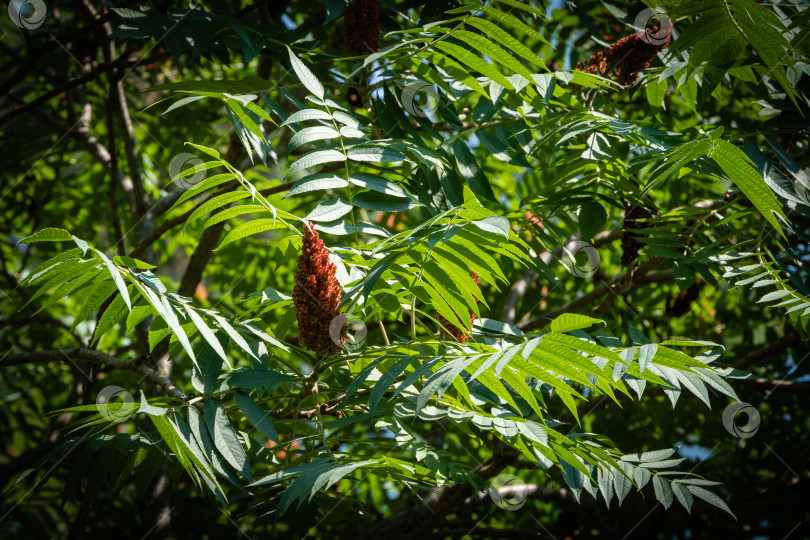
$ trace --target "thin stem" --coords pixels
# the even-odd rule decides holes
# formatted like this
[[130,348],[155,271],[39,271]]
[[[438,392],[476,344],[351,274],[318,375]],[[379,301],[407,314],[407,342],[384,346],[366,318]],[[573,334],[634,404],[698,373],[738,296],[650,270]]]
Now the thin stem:
[[324,447],[331,456],[334,457],[325,434],[325,430],[323,426],[323,422],[320,408],[320,404],[318,394],[318,384],[316,379],[312,386],[312,393],[315,404],[315,412],[317,419],[317,428],[321,436]]
[[[390,346],[390,342],[382,320],[382,318],[379,312],[377,314],[378,323],[380,327],[384,340],[387,346]],[[348,365],[348,360],[347,363]]]
[[[416,340],[416,326],[415,309],[416,295],[412,297],[410,309],[412,318],[411,323],[412,339]],[[420,280],[424,270],[424,266],[420,266],[420,269],[415,279],[410,288],[412,290]],[[461,208],[459,208],[448,224],[449,227],[458,217]],[[426,254],[423,260],[423,263],[428,260],[433,250],[432,246]]]
[[360,246],[359,237],[354,216],[353,193],[349,167],[349,160],[342,134],[340,133],[340,129],[328,105],[324,103],[327,112],[330,116],[335,130],[338,134],[341,150],[344,156],[344,167],[346,180],[348,185],[347,185],[350,208],[351,206],[350,215],[351,223],[354,234],[355,242],[355,246]]

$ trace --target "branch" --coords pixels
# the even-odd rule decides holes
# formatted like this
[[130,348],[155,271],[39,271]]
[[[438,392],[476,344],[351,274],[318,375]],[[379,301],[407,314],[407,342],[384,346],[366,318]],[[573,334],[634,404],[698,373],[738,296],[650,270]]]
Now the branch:
[[44,46],[30,54],[27,61],[18,67],[11,76],[0,85],[0,95],[5,95],[9,93],[14,85],[24,79],[28,72],[37,67],[40,59],[46,54],[55,50],[59,47],[59,43],[67,44],[77,39],[86,40],[88,35],[92,34],[91,29],[110,20],[113,16],[113,12],[109,12],[99,19],[93,21],[67,36],[60,36],[60,41],[51,40],[46,42]]
[[[103,145],[89,129],[92,122],[92,107],[85,99],[81,109],[80,116],[74,127],[62,123],[60,119],[44,115],[41,110],[35,109],[31,113],[39,119],[87,146],[88,151],[104,168],[109,173],[111,186],[108,195],[111,205],[113,220],[113,225],[116,236],[116,248],[119,255],[123,254],[124,248],[122,241],[123,236],[115,202],[114,195],[111,191],[114,185],[120,184],[128,197],[131,189],[131,181],[118,169],[116,157],[110,153],[115,151],[114,144],[114,132],[111,128],[109,114],[114,114],[112,107],[108,107],[107,129],[110,140],[110,149]],[[10,97],[15,100],[22,101],[14,96]],[[114,105],[110,100],[109,105]]]
[[[81,346],[85,346],[83,339],[77,334],[71,330],[69,326],[63,322],[44,313],[34,315],[21,319],[6,319],[0,320],[0,327],[22,327],[36,323],[53,325],[63,329]],[[6,260],[2,249],[0,249],[0,275],[8,282],[9,286],[8,290],[17,292],[26,302],[30,300],[30,295],[26,293],[25,288],[20,286],[16,277],[9,273],[6,267]]]
[[[37,446],[33,446],[4,463],[0,467],[0,488],[7,485],[10,480],[25,469],[29,468],[57,447],[63,430],[69,425],[74,415],[72,412],[64,412],[55,416],[51,422],[47,437]],[[61,409],[71,408],[77,405],[83,389],[83,383],[79,380],[74,383],[71,391]]]
[[[10,111],[0,118],[0,126],[30,110],[34,110],[47,101],[69,90],[82,85],[93,80],[102,73],[106,73],[117,69],[140,64],[142,60],[128,60],[127,57],[122,56],[112,62],[103,64],[85,74],[70,80],[65,84],[46,93]],[[145,64],[156,62],[169,57],[169,53],[161,53],[142,61]]]
[[[611,279],[590,292],[568,303],[557,309],[535,318],[518,323],[518,328],[525,332],[541,329],[551,322],[555,318],[563,313],[576,312],[581,308],[588,305],[609,293],[611,289],[620,284],[625,278],[625,273]],[[650,272],[653,268],[663,262],[662,258],[656,257],[640,267],[633,275],[631,283],[636,284],[671,281],[674,275],[674,271]]]
[[[154,227],[154,217],[147,216],[149,204],[149,198],[144,190],[138,155],[135,145],[135,136],[122,79],[126,73],[117,68],[107,73],[110,89],[111,107],[120,124],[121,136],[124,143],[124,152],[130,178],[132,182],[132,196],[131,200],[137,240],[148,235]],[[121,58],[126,58],[130,55],[126,53],[117,58],[115,42],[112,37],[113,31],[110,22],[104,22],[102,26],[106,36],[106,41],[102,49],[104,59],[107,64],[112,64]],[[91,19],[98,20],[102,17],[89,0],[81,0]],[[147,262],[154,262],[152,257],[147,256]],[[115,152],[115,148],[110,148],[110,152]]]
[[[528,320],[524,317],[517,325],[523,331],[535,330],[543,327],[558,315],[568,312],[574,312],[603,296],[612,289],[617,287],[619,281],[627,279],[627,273],[614,278],[597,289],[544,316]],[[663,261],[659,258],[655,258],[641,267],[621,287],[625,289],[633,284],[637,284],[670,281],[674,278],[674,271],[648,272]],[[502,320],[510,323],[514,321],[514,306],[511,307],[511,312],[506,310],[510,302],[516,303],[528,287],[528,283],[524,283],[527,278],[536,279],[537,275],[533,276],[527,272],[521,279],[513,285],[506,302],[502,316]],[[619,228],[609,231],[603,231],[595,236],[593,245],[597,247],[622,237],[623,233]],[[710,200],[702,200],[695,203],[693,207],[709,210],[709,214],[694,223],[699,223],[715,213],[714,208],[721,202]],[[600,317],[614,302],[617,294],[621,292],[621,288],[599,307],[590,314],[595,317]],[[503,317],[511,314],[512,320]],[[688,208],[684,206],[676,209]]]
[[[131,251],[130,256],[135,257],[139,255],[171,229],[184,223],[188,218],[200,205],[204,203],[211,198],[207,198],[191,209],[186,212],[167,221],[163,222],[160,226],[155,229],[145,238]],[[264,196],[280,193],[288,190],[292,187],[293,183],[289,183],[262,190],[259,192]],[[216,196],[227,191],[231,187],[226,187],[215,192],[211,197]],[[178,198],[184,192],[180,191],[177,195]]]
[[182,277],[178,289],[178,293],[182,296],[193,297],[196,290],[202,279],[203,274],[208,263],[211,258],[213,251],[219,243],[226,221],[222,221],[206,229],[201,236],[193,254],[190,258]]
[[[407,506],[390,517],[371,524],[362,531],[360,538],[390,538],[411,538],[424,536],[430,533],[439,520],[443,519],[457,508],[463,505],[468,498],[474,494],[474,488],[468,483],[450,484],[439,487],[424,497],[423,504]],[[475,468],[473,473],[483,480],[494,477],[519,456],[518,452],[504,451],[498,459],[493,458]]]
[[[219,241],[227,221],[223,221],[204,230],[185,269],[177,292],[183,296],[192,297],[201,280],[206,267]],[[226,153],[225,161],[231,163],[239,163],[246,155],[244,148],[236,132],[232,132]]]
[[[20,319],[14,319],[0,320],[0,327],[9,327],[16,328],[28,326],[34,324],[53,325],[66,331],[79,345],[84,346],[85,344],[81,337],[73,331],[71,331],[70,326],[60,320],[43,313]],[[22,293],[22,289],[18,289],[25,300],[28,296]]]
[[[267,415],[277,419],[302,419],[313,420],[317,417],[318,411],[315,407],[307,409],[297,409],[300,402],[290,401],[284,408],[268,411]],[[343,404],[346,396],[344,394],[320,404],[318,408],[321,414],[341,418],[345,417]],[[205,398],[202,396],[196,396],[188,401],[187,404],[195,406]],[[366,389],[359,389],[352,395],[356,396],[368,395],[370,391]],[[238,409],[237,405],[232,405],[226,408],[226,415],[232,411]],[[306,397],[312,396],[309,393]]]
[[[82,107],[80,118],[76,132],[76,137],[85,143],[90,153],[105,169],[109,174],[111,184],[118,184],[130,200],[133,201],[133,181],[123,173],[117,166],[117,158],[113,156],[114,148],[108,148],[101,143],[95,135],[89,130],[92,122],[92,106],[86,101]],[[114,216],[114,221],[119,219],[116,212]],[[118,246],[119,250],[123,246],[119,244]],[[112,130],[109,137],[113,137]],[[114,200],[114,193],[110,195]],[[113,103],[111,107],[116,107]],[[120,238],[116,240],[120,243]],[[120,222],[118,226],[120,229]]]
[[0,359],[0,368],[16,366],[34,363],[40,363],[63,362],[78,359],[86,360],[115,369],[134,371],[140,374],[147,380],[159,386],[165,395],[179,399],[184,400],[186,396],[180,389],[174,386],[170,379],[161,375],[156,371],[148,367],[142,363],[143,357],[132,358],[123,360],[95,350],[87,349],[60,349],[54,350],[36,351],[7,356]]
[[810,381],[798,381],[783,379],[775,379],[757,378],[755,379],[738,379],[741,383],[754,388],[765,390],[768,395],[778,390],[799,393],[807,392],[810,388]]
[[[504,302],[501,315],[501,320],[510,324],[514,324],[516,315],[516,308],[519,301],[526,293],[532,283],[538,279],[539,273],[532,269],[529,269],[512,285]],[[593,242],[594,247],[599,247],[622,237],[622,232],[619,228],[611,231],[605,231],[601,232],[594,237]],[[563,246],[559,246],[551,250],[547,250],[542,252],[539,257],[544,264],[549,265],[554,257],[559,257],[563,250]],[[569,238],[569,244],[579,238],[578,233]]]
[[554,538],[553,536],[541,535],[538,531],[515,529],[505,529],[486,527],[476,527],[467,527],[439,530],[427,535],[426,538],[460,538],[475,535],[475,537],[483,538],[484,537],[489,538],[512,539],[518,540],[523,539],[533,539]]
[[[580,423],[583,417],[603,407],[611,402],[606,393],[593,400],[583,402],[576,406],[577,413],[576,417],[569,411],[564,414],[560,419],[561,422],[572,424],[575,422]],[[621,397],[622,393],[618,395]]]
[[[111,91],[114,109],[120,125],[122,138],[124,143],[125,156],[130,177],[133,183],[134,220],[145,217],[148,210],[149,199],[143,188],[143,180],[140,169],[139,159],[135,145],[135,136],[126,96],[121,78],[123,74],[117,71],[108,75]],[[108,44],[109,52],[105,51],[105,55],[109,55],[111,61],[114,61],[114,44],[111,39]],[[150,220],[142,220],[141,225],[148,225]]]
[[[563,503],[579,504],[579,502],[573,494],[568,489],[557,489],[545,487],[535,484],[520,484],[518,485],[506,485],[497,489],[499,495],[505,500],[511,499],[521,501],[529,497],[550,500]],[[483,503],[490,499],[491,490],[477,492],[464,501],[464,505],[475,505]]]
[[341,410],[345,395],[325,402],[320,404],[317,408],[315,407],[308,409],[299,410],[297,414],[292,413],[285,409],[279,409],[270,413],[274,418],[281,419],[304,418],[302,419],[313,420],[317,418],[319,414],[333,416],[340,418],[345,417],[345,413]]
[[801,336],[797,333],[783,336],[775,343],[769,346],[748,354],[732,365],[738,369],[746,369],[750,366],[757,363],[761,360],[766,359],[770,360],[776,354],[794,345],[797,345],[802,342]]
[[119,184],[119,178],[118,159],[116,149],[116,144],[114,122],[115,111],[113,102],[108,100],[106,115],[106,124],[108,139],[108,147],[110,152],[109,187],[107,191],[108,201],[110,205],[111,216],[115,238],[115,248],[119,256],[125,255],[125,249],[123,230],[119,213],[116,195],[117,188]]

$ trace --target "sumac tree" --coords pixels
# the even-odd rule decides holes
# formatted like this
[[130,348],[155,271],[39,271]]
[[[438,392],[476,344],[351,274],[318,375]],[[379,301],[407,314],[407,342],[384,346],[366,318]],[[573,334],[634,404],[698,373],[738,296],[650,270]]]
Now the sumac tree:
[[[750,410],[746,433],[734,415],[764,395],[805,396],[801,381],[785,380],[785,356],[800,369],[810,309],[806,264],[809,200],[807,116],[810,102],[806,2],[766,5],[747,0],[678,1],[620,6],[604,2],[387,2],[341,1],[94,7],[87,2],[67,10],[13,2],[3,71],[2,272],[2,427],[0,531],[4,534],[54,536],[124,536],[279,535],[385,538],[602,534],[725,534],[765,527],[758,511],[747,511],[736,465],[700,467],[710,456],[753,451],[745,442],[760,427]],[[769,534],[781,534],[804,515],[800,508],[768,521]],[[657,519],[692,511],[691,521]]]

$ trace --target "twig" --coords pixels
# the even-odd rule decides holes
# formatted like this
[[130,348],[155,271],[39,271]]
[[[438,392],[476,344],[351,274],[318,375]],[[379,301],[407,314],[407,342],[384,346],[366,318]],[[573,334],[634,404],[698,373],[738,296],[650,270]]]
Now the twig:
[[795,381],[784,379],[775,379],[758,378],[754,379],[739,379],[740,383],[759,389],[765,390],[767,395],[777,390],[798,393],[803,393],[810,390],[810,382]]
[[174,386],[171,380],[143,364],[140,357],[132,358],[123,360],[95,350],[79,348],[81,349],[65,349],[36,351],[7,356],[0,359],[0,368],[16,366],[25,364],[38,363],[64,362],[67,360],[82,359],[114,369],[135,371],[143,376],[147,380],[160,387],[165,395],[182,400],[186,397],[180,389]]
[[386,346],[390,346],[390,342],[383,322],[380,313],[377,314],[378,323],[382,333]]
[[770,359],[778,353],[794,345],[798,345],[802,340],[801,336],[797,333],[784,336],[775,343],[767,347],[751,352],[733,364],[736,369],[746,369],[764,359]]
[[[575,496],[568,489],[557,489],[545,487],[535,484],[511,484],[497,488],[497,491],[503,500],[515,499],[522,500],[528,497],[532,497],[545,499],[574,504],[580,504]],[[467,505],[479,504],[489,500],[491,492],[488,490],[478,492],[467,498],[463,503]],[[538,466],[532,465],[535,469]]]
[[[206,199],[198,205],[188,211],[165,222],[155,229],[145,238],[131,251],[130,256],[137,257],[143,252],[152,244],[163,236],[167,232],[173,228],[185,222],[188,218],[198,207],[209,199]],[[292,187],[293,183],[288,183],[259,191],[262,195],[266,196],[283,192],[288,190]],[[224,192],[233,187],[232,183],[228,189],[224,188],[216,192],[212,196],[216,196]]]
[[[111,63],[104,64],[80,76],[70,80],[69,82],[42,95],[10,111],[0,118],[0,126],[21,115],[31,110],[35,110],[41,105],[51,99],[60,95],[68,90],[84,84],[93,80],[100,74],[140,63],[140,60],[133,61],[129,60],[124,56],[122,56]],[[143,61],[149,63],[161,60],[170,56],[168,53],[161,53]]]
[[[59,47],[59,43],[53,40],[49,40],[39,49],[28,55],[28,59],[14,71],[9,78],[4,81],[0,87],[0,95],[4,95],[10,92],[13,86],[25,78],[29,71],[36,68],[39,64],[39,60],[46,54],[55,50]],[[86,40],[92,28],[109,21],[112,17],[114,13],[110,12],[102,17],[91,22],[67,36],[60,36],[60,42],[66,44],[78,39]],[[62,88],[59,93],[67,89]]]
[[[118,255],[125,255],[125,246],[120,217],[118,213],[118,205],[116,197],[116,193],[119,182],[119,178],[118,159],[116,151],[116,143],[114,121],[114,104],[109,100],[107,108],[107,119],[108,147],[110,152],[108,201],[109,201],[115,239],[115,245]],[[112,83],[109,91],[112,92]]]
[[[501,320],[510,324],[514,324],[516,317],[516,311],[517,305],[520,300],[527,292],[531,284],[539,278],[540,274],[533,269],[529,269],[511,286],[504,303],[501,314]],[[593,238],[593,247],[599,247],[615,240],[622,236],[622,231],[617,229],[610,231],[602,231]],[[562,246],[549,250],[543,251],[539,256],[542,262],[548,265],[555,256],[559,256],[563,248]],[[576,234],[569,237],[569,243],[578,239],[580,235]]]
[[[518,328],[525,332],[530,331],[537,330],[544,327],[548,324],[556,317],[564,313],[575,312],[581,308],[590,304],[600,298],[609,293],[611,287],[624,278],[624,273],[601,285],[591,292],[580,297],[551,312],[547,312],[542,316],[518,323]],[[641,267],[634,274],[632,284],[648,283],[653,282],[652,278],[646,276],[649,271],[656,266],[662,263],[664,259],[656,257]],[[667,271],[654,273],[655,282],[662,281],[668,281],[672,279],[674,275]]]

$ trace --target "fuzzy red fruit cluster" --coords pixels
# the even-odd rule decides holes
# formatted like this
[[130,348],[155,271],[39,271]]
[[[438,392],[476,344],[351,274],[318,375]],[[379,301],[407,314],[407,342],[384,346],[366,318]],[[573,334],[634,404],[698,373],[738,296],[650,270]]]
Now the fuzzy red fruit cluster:
[[670,40],[672,29],[671,21],[667,20],[660,28],[648,29],[643,32],[638,32],[623,38],[616,42],[611,44],[611,48],[600,51],[585,62],[578,63],[576,70],[584,72],[603,76],[614,80],[620,84],[626,86],[633,84],[638,78],[638,72],[647,69],[655,58],[658,52],[666,48]]
[[293,294],[293,302],[299,329],[299,341],[301,345],[319,354],[326,356],[337,354],[341,350],[330,335],[330,323],[339,313],[338,307],[342,296],[341,289],[336,277],[336,265],[329,260],[328,251],[310,222],[306,222],[302,250],[299,256]]
[[[433,315],[440,325],[440,334],[442,338],[452,338],[461,343],[465,342],[470,336],[465,329],[461,329],[451,323],[437,312]],[[480,291],[479,276],[473,272],[470,272],[470,277],[478,286]],[[474,312],[470,311],[470,325],[471,327],[476,318]],[[474,297],[475,302],[477,303],[478,299]]]
[[380,24],[378,0],[355,0],[345,9],[344,23],[346,42],[346,52],[351,56],[367,55],[379,51]]

